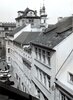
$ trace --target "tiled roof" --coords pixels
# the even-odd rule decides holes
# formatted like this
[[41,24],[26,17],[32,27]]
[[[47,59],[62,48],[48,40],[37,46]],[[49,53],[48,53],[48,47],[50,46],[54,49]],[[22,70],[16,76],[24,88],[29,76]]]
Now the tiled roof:
[[21,44],[29,44],[29,43],[37,38],[39,34],[39,32],[22,32],[14,41]]
[[14,36],[14,34],[15,34],[25,27],[27,25],[22,25],[24,26],[17,27],[8,35],[10,36]]
[[0,26],[4,26],[11,27],[16,27],[16,23],[11,23],[5,22],[7,23],[0,22]]
[[57,44],[58,44],[64,39],[71,34],[72,30],[72,17],[66,17],[68,18],[63,18],[61,21],[54,25],[45,30],[44,32],[40,34],[38,38],[32,42],[33,44],[42,46],[46,47],[44,46],[51,48],[55,47]]

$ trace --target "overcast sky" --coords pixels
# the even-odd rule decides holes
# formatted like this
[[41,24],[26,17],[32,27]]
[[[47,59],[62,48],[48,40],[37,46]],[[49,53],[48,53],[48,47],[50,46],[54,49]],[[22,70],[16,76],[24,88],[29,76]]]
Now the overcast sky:
[[[31,9],[37,9],[39,13],[39,10],[40,8],[43,4],[43,0],[0,0],[0,22],[14,22],[16,17],[17,17],[17,11],[21,10],[25,10],[27,6],[28,7]],[[55,22],[55,18],[60,17],[69,16],[73,14],[73,0],[44,0],[44,3],[46,8],[46,12],[48,15],[49,23],[51,19],[53,23],[54,20]]]

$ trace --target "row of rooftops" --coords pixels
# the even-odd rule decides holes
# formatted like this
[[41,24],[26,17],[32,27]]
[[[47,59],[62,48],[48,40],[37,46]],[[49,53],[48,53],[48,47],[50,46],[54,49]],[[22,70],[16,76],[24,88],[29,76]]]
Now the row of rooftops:
[[[17,12],[23,14],[14,19],[18,20],[22,18],[38,18],[39,19],[44,16],[47,17],[47,15],[46,14],[39,16],[37,14],[37,10],[32,10],[28,8],[26,8],[25,11],[19,11]],[[30,12],[30,11],[34,13],[35,16],[27,16],[27,13]],[[41,13],[42,13],[42,12],[41,11]],[[45,13],[45,12],[44,11],[44,13]]]
[[67,37],[72,33],[72,15],[71,17],[67,17],[63,19],[61,19],[63,20],[59,22],[54,25],[53,25],[50,27],[44,30],[45,31],[40,34],[39,35],[36,40],[32,41],[32,43],[37,45],[46,46],[50,48],[53,48],[54,47]]
[[0,22],[0,26],[5,27],[3,26],[12,27],[16,27],[16,23],[10,22],[11,23],[7,22]]
[[25,11],[18,11],[18,13],[22,13],[25,17],[26,15],[29,11],[35,12],[33,13],[36,14],[36,9],[35,11],[28,8],[26,8]]
[[[37,13],[35,9],[35,11],[28,8],[26,8],[25,11],[19,11],[17,12],[23,14],[19,16],[15,19],[17,20],[22,18],[26,18],[27,17],[27,13],[30,11],[32,11],[33,12],[35,16],[32,17],[35,18],[33,17],[39,18],[39,16],[37,16]],[[28,18],[31,17],[30,15]]]
[[[23,32],[15,39],[14,40],[14,41],[23,45],[26,44],[32,43],[32,44],[41,46],[51,48],[52,49],[54,47],[67,37],[72,33],[72,23],[73,17],[72,16],[68,17],[62,18],[62,20],[53,25],[49,25],[48,28],[47,28],[42,32]],[[25,25],[20,27],[19,27],[14,30],[11,34],[12,35],[14,35],[19,31],[25,27]]]

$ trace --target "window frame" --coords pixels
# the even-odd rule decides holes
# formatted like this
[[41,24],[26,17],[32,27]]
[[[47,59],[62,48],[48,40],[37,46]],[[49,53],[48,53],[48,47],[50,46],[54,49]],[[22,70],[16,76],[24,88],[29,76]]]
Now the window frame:
[[42,50],[43,62],[44,64],[46,61],[46,51],[44,50]]
[[[73,73],[69,72],[68,73],[68,79],[69,83],[73,84]],[[72,75],[72,76],[71,77],[71,75]],[[71,81],[71,79],[72,79],[72,80]]]
[[10,48],[8,48],[8,53],[10,53]]
[[51,62],[50,61],[51,56],[50,58],[50,53],[51,52],[47,51],[47,60],[49,67]]
[[41,61],[41,49],[39,47],[39,58]]

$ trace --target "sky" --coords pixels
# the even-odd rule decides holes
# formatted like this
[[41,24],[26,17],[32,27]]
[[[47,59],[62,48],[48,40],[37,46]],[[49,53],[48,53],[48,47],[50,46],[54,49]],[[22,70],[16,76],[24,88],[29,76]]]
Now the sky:
[[[43,4],[43,0],[0,0],[0,22],[15,22],[15,18],[17,17],[17,11],[21,10],[24,11],[27,7],[31,9],[38,10],[39,13],[40,6],[41,8]],[[71,16],[73,13],[73,0],[44,0],[44,4],[46,8],[46,12],[48,16],[47,18],[49,19],[47,19],[49,23],[55,22],[56,21],[58,17],[62,17]]]

